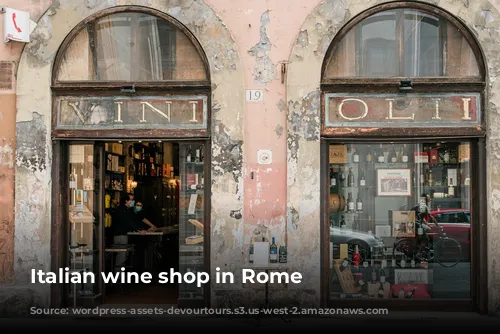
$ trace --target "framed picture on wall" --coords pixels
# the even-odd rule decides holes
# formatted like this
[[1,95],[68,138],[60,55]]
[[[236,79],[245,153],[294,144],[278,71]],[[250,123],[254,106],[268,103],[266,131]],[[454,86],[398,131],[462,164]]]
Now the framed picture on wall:
[[411,169],[377,169],[377,196],[384,197],[410,197],[412,194],[411,173]]

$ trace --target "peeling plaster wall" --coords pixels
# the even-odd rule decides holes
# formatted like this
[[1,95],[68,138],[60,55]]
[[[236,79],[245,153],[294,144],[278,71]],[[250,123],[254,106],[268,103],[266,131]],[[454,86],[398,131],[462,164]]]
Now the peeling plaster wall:
[[[320,122],[320,99],[319,88],[321,67],[327,49],[335,35],[346,22],[363,11],[383,2],[378,0],[325,0],[311,12],[298,33],[290,58],[291,62],[287,81],[288,115],[288,187],[287,198],[289,226],[299,231],[308,231],[308,241],[300,247],[310,247],[312,256],[319,248],[320,214],[320,187],[319,183],[320,163],[320,144],[319,140]],[[498,2],[492,3],[488,1],[436,0],[427,2],[438,6],[457,16],[472,30],[484,52],[488,70],[485,112],[488,125],[487,138],[488,248],[488,268],[489,312],[500,313],[500,161],[500,118],[498,106],[500,102],[500,84],[498,80],[500,73],[500,46],[498,42],[500,38],[500,16],[498,12]],[[319,276],[319,266],[311,263],[309,272]],[[289,239],[300,239],[301,233],[289,233]],[[316,291],[319,291],[319,283],[315,282]]]
[[[224,267],[229,271],[241,265],[241,254],[234,250],[241,246],[243,221],[239,215],[229,215],[233,211],[242,211],[242,188],[243,118],[244,84],[238,52],[230,33],[215,13],[204,1],[182,0],[163,1],[159,0],[143,1],[112,0],[107,1],[58,0],[54,3],[41,18],[32,35],[32,41],[26,46],[19,63],[17,93],[17,128],[16,137],[18,145],[16,157],[15,271],[16,284],[28,283],[31,268],[50,270],[50,218],[52,157],[51,146],[51,71],[55,55],[64,38],[82,19],[103,9],[121,5],[132,5],[147,6],[164,12],[172,16],[188,27],[200,42],[208,58],[213,86],[212,104],[212,231],[211,255],[213,267]],[[48,303],[48,287],[39,286],[38,290]]]

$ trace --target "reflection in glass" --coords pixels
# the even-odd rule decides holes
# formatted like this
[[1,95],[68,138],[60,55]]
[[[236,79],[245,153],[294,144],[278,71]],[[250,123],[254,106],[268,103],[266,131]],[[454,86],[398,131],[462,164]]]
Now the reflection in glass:
[[375,14],[363,20],[346,34],[344,38],[334,46],[333,54],[327,65],[326,78],[343,77],[398,77],[441,76],[470,77],[479,76],[479,70],[477,62],[470,46],[457,28],[443,19],[422,11],[407,9],[396,9]]
[[[438,299],[470,298],[470,232],[471,228],[470,211],[470,145],[466,142],[388,143],[330,144],[329,185],[331,282],[331,298],[383,298]],[[349,267],[341,271],[341,265],[347,258]]]
[[[69,268],[71,272],[93,272],[96,278],[100,275],[98,267],[99,261],[99,239],[98,235],[99,227],[99,190],[95,188],[94,149],[93,145],[70,145],[69,168],[69,245],[70,264]],[[88,300],[96,297],[99,293],[99,284],[85,283],[87,284],[70,284],[70,298],[77,300]]]
[[[181,186],[180,191],[179,220],[179,240],[180,262],[179,269],[182,275],[190,272],[194,274],[205,271],[204,262],[204,231],[205,217],[204,212],[205,194],[204,189],[205,185],[204,178],[204,146],[200,143],[181,144],[179,150]],[[182,299],[202,299],[204,294],[203,287],[198,287],[196,283],[181,283],[179,289],[179,297]]]
[[151,81],[174,80],[206,80],[206,75],[203,61],[198,51],[189,38],[181,31],[167,21],[148,14],[129,12],[108,15],[90,23],[76,35],[65,51],[63,58],[57,73],[57,80],[62,81],[95,80],[100,81]]

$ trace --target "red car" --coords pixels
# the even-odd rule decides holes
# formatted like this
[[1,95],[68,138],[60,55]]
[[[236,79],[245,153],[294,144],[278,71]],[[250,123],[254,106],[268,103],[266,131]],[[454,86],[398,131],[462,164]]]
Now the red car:
[[[457,240],[460,244],[462,248],[462,253],[464,257],[469,258],[470,256],[471,229],[470,222],[470,209],[441,209],[431,211],[431,215],[435,218],[439,225],[443,228],[443,232],[449,237]],[[428,224],[431,228],[430,235],[437,233],[437,227],[433,224]]]

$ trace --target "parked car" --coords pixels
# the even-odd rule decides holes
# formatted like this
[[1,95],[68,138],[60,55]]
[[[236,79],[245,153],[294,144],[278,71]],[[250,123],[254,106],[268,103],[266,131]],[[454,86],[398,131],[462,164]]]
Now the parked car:
[[349,230],[343,230],[338,227],[330,227],[330,241],[334,244],[348,244],[348,248],[349,254],[351,258],[357,244],[361,257],[361,260],[368,259],[374,256],[382,255],[386,247],[382,239],[374,235],[362,232],[358,232]]
[[[431,214],[442,228],[444,233],[449,237],[457,240],[460,244],[462,248],[462,253],[464,257],[469,258],[470,254],[471,231],[470,218],[470,210],[466,209],[441,209],[439,210],[432,210]],[[431,229],[429,234],[437,233],[437,228],[434,224],[430,224]]]

